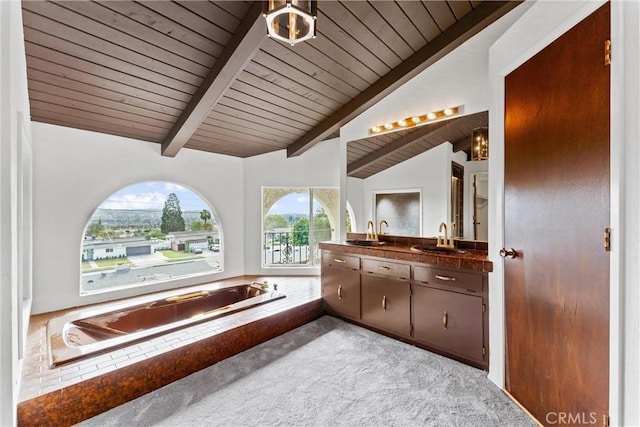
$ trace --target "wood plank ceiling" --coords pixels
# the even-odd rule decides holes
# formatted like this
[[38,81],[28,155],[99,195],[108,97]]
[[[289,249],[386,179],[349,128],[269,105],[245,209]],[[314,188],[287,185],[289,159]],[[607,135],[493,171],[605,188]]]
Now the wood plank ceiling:
[[450,51],[516,6],[520,2],[458,1],[319,1],[317,39],[290,46],[267,38],[259,3],[235,1],[22,1],[31,119],[35,121],[128,137],[158,143],[164,155],[175,156],[183,147],[234,156],[246,157],[286,148],[290,156],[301,154],[319,141],[338,135],[340,127]]

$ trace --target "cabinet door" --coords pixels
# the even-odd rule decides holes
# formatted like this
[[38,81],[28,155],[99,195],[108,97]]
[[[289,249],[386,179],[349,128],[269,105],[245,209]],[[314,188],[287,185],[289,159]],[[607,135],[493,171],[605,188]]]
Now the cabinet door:
[[322,271],[322,296],[327,310],[344,316],[356,319],[360,319],[360,275],[359,271],[323,266]]
[[414,286],[413,302],[414,338],[425,343],[466,358],[483,361],[483,301],[481,297],[420,286]]
[[410,285],[408,282],[382,277],[362,275],[362,320],[370,325],[404,336],[410,336]]

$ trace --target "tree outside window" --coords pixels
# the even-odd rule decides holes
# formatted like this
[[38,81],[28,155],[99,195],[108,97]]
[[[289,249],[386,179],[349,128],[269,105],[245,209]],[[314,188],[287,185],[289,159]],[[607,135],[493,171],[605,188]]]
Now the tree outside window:
[[96,210],[86,227],[82,243],[80,292],[84,294],[177,280],[188,277],[222,271],[221,232],[211,206],[192,190],[174,183],[164,182],[144,182],[124,188],[107,198]]

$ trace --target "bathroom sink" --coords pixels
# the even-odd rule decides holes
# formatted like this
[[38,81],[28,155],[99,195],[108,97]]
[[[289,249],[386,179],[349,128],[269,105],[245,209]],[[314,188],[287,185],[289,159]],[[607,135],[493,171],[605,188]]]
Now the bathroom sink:
[[456,255],[457,254],[465,254],[469,252],[463,249],[443,247],[439,247],[434,245],[431,246],[427,245],[413,245],[410,249],[415,252],[431,253],[448,254]]
[[349,239],[351,240],[346,240],[347,245],[348,244],[360,246],[380,246],[384,244],[384,242],[382,241],[377,240],[359,239]]

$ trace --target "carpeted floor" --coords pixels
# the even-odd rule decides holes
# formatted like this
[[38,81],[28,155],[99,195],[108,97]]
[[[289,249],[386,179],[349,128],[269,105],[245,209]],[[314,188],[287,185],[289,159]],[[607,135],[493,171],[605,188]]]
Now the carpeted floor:
[[343,426],[536,426],[534,422],[500,390],[487,379],[485,372],[328,316],[324,317],[153,392],[83,422],[84,426],[120,425],[125,426],[159,425],[172,426]]

